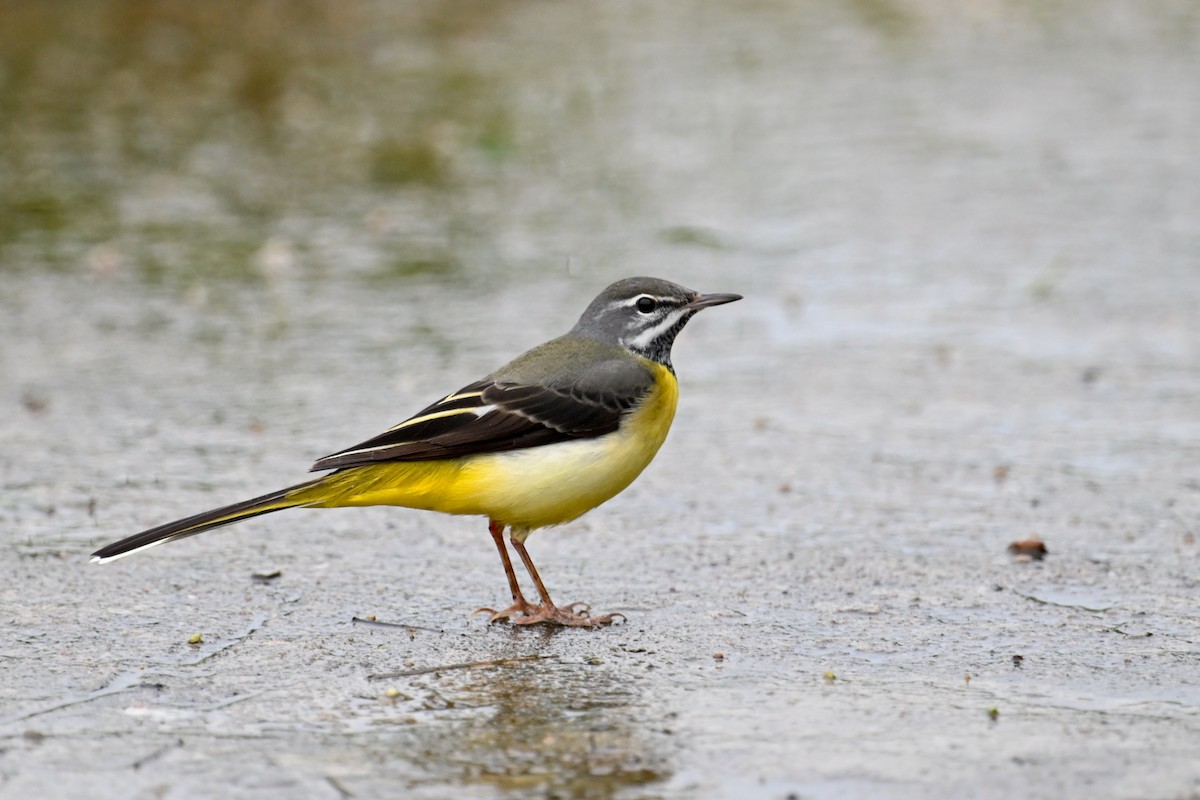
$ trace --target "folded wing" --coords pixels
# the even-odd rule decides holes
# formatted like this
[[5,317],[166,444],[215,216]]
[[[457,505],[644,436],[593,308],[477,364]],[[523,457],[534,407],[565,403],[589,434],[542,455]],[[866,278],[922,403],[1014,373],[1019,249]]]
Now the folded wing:
[[516,382],[488,379],[473,383],[427,407],[414,416],[374,438],[316,461],[311,470],[343,469],[384,462],[437,460],[540,446],[572,439],[598,437],[618,429],[622,415],[638,404],[653,385],[648,371],[644,380],[627,378],[617,385],[588,379],[589,375],[557,386],[526,385]]

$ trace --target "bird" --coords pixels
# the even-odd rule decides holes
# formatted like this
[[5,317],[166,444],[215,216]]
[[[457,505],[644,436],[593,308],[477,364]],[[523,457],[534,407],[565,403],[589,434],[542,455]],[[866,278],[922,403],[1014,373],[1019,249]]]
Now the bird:
[[[485,517],[506,574],[513,605],[503,609],[481,608],[493,623],[595,628],[625,617],[621,614],[591,614],[587,604],[555,605],[525,546],[533,530],[572,521],[623,491],[647,467],[664,443],[676,412],[679,387],[670,355],[677,335],[699,310],[743,299],[736,293],[703,294],[659,278],[631,277],[613,283],[592,300],[570,332],[531,349],[490,374],[446,396],[371,439],[318,459],[309,470],[328,474],[280,490],[154,527],[103,547],[93,553],[92,562],[106,563],[145,549],[283,509],[386,505]],[[537,604],[525,599],[504,540],[504,531],[539,593]]]

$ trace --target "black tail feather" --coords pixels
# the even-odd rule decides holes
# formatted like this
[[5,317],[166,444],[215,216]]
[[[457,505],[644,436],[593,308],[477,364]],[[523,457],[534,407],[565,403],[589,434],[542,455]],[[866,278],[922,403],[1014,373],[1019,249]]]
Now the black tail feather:
[[155,527],[102,547],[92,554],[92,561],[101,563],[116,559],[142,549],[191,536],[236,522],[287,508],[306,505],[309,501],[305,499],[291,499],[301,490],[319,483],[319,479],[283,489],[237,503],[215,509]]

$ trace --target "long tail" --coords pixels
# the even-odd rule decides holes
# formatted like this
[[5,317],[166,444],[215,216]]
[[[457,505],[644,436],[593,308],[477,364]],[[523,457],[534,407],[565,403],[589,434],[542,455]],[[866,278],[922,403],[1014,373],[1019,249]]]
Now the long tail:
[[157,545],[195,535],[219,527],[260,515],[293,507],[311,505],[314,499],[302,491],[322,482],[321,478],[276,491],[262,496],[212,510],[152,528],[101,548],[92,554],[92,563],[105,563]]

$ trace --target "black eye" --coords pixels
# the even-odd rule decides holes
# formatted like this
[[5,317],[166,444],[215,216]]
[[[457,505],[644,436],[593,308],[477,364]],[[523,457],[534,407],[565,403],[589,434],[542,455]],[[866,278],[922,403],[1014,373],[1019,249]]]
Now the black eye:
[[648,314],[654,311],[658,305],[656,301],[652,297],[644,296],[638,299],[636,303],[636,307],[639,312],[644,314]]

